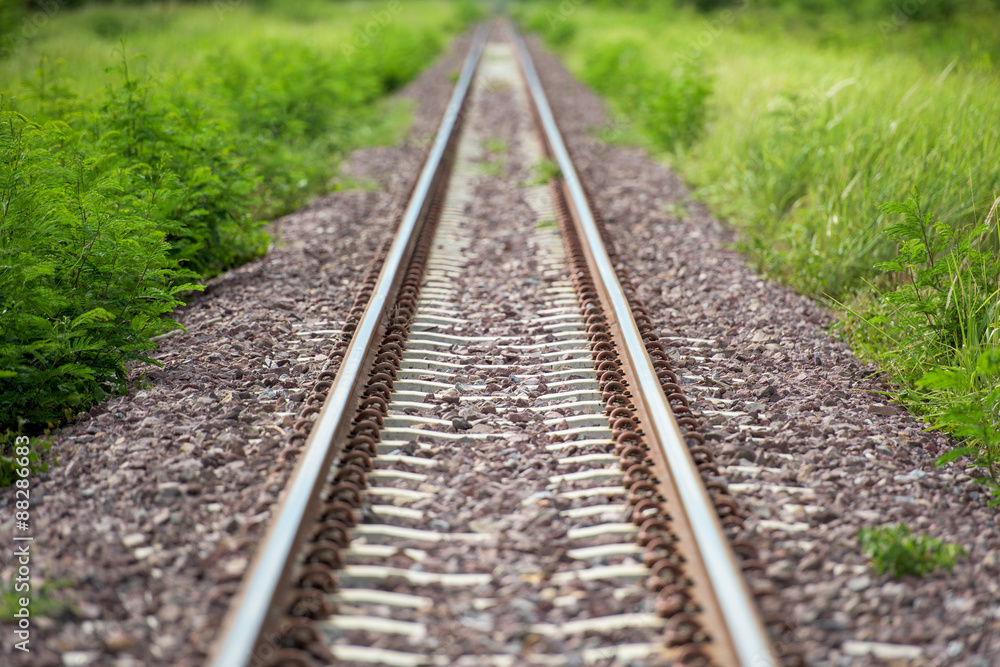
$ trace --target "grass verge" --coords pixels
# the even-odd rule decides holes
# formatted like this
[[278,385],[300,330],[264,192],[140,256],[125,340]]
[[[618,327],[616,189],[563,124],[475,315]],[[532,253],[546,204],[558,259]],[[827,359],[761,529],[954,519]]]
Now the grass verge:
[[[446,40],[473,18],[468,4],[428,0],[408,3],[322,3],[192,6],[164,3],[140,7],[104,6],[59,12],[0,62],[0,145],[0,435],[0,455],[20,432],[36,433],[57,424],[110,393],[124,391],[128,363],[152,363],[153,337],[179,325],[168,315],[202,279],[263,254],[269,246],[262,219],[290,210],[329,186],[340,158],[356,147],[395,137],[403,124],[399,113],[386,111],[384,99],[429,65]],[[12,465],[10,457],[0,456],[0,479]]]
[[563,2],[521,4],[521,22],[542,34],[580,78],[605,97],[622,122],[598,130],[602,137],[637,139],[680,171],[714,212],[741,231],[741,248],[762,273],[781,279],[803,293],[842,305],[842,332],[861,354],[878,362],[897,384],[899,399],[934,425],[967,440],[968,447],[942,457],[942,463],[964,455],[991,492],[999,494],[1000,434],[998,276],[996,207],[991,205],[1000,193],[1000,127],[992,120],[1000,116],[1000,20],[981,3],[969,3],[940,15],[900,17],[873,4],[867,13],[808,12],[792,1],[781,8],[741,3],[702,15],[685,7],[661,6],[635,11]]

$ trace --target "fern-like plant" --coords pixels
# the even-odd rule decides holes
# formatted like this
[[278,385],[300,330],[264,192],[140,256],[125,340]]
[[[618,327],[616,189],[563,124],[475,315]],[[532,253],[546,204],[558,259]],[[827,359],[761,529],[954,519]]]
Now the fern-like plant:
[[884,233],[897,243],[897,255],[889,261],[877,264],[875,268],[888,274],[892,288],[881,296],[897,317],[895,328],[910,337],[919,332],[925,333],[925,343],[936,344],[945,353],[980,343],[997,313],[996,298],[1000,289],[1000,261],[989,245],[989,217],[981,224],[958,230],[936,220],[933,214],[925,209],[916,193],[910,200],[882,205],[882,213],[902,215],[900,221],[886,228]]
[[108,393],[124,387],[127,363],[134,360],[149,361],[150,338],[178,325],[165,316],[180,303],[179,294],[196,288],[196,274],[181,267],[170,254],[171,246],[152,212],[160,192],[156,186],[141,187],[142,173],[125,165],[110,175],[101,168],[107,157],[90,151],[84,143],[53,151],[53,139],[73,132],[65,123],[51,122],[39,127],[10,109],[0,109],[0,432],[37,429],[57,423]]
[[980,353],[970,367],[959,366],[928,371],[917,384],[930,391],[948,395],[951,407],[935,421],[934,428],[945,429],[962,439],[962,444],[936,459],[938,467],[965,457],[986,474],[976,478],[991,494],[990,506],[1000,505],[1000,349],[993,348]]

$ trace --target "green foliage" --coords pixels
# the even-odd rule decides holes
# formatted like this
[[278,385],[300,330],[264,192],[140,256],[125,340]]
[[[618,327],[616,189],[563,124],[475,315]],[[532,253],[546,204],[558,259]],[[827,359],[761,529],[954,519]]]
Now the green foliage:
[[[638,13],[591,3],[560,13],[554,4],[523,5],[521,17],[564,55],[569,66],[636,127],[655,148],[673,148],[669,158],[713,211],[740,231],[741,246],[761,272],[784,280],[805,294],[842,302],[846,314],[840,328],[860,353],[878,362],[898,386],[897,399],[936,426],[965,439],[960,449],[941,458],[942,463],[966,456],[991,492],[996,495],[998,446],[995,352],[1000,346],[1000,238],[995,205],[982,223],[976,200],[996,197],[1000,171],[1000,87],[996,74],[1000,55],[1000,25],[994,0],[944,0],[905,4],[887,0],[842,3],[831,0],[765,0],[755,3],[684,2]],[[597,134],[616,138],[628,124],[615,120]],[[916,190],[924,197],[896,204]],[[673,72],[672,83],[661,85],[664,72]],[[690,5],[717,8],[697,13]],[[710,104],[711,119],[701,127]],[[702,75],[711,67],[711,83]]]
[[78,121],[85,140],[91,142],[94,153],[110,156],[101,167],[108,170],[116,169],[121,161],[137,173],[136,189],[153,191],[148,195],[126,190],[126,196],[152,196],[149,217],[157,219],[171,246],[171,254],[185,266],[202,275],[210,276],[260,255],[266,250],[268,240],[262,229],[263,223],[253,218],[254,194],[260,180],[247,156],[241,154],[238,137],[223,115],[213,109],[212,101],[180,86],[162,89],[150,78],[138,79],[130,73],[128,60],[123,56],[117,71],[119,84],[108,88],[108,101],[96,110],[91,110]]
[[471,24],[484,18],[485,14],[484,3],[473,0],[454,0],[455,11],[453,27],[459,30],[464,29]]
[[708,12],[714,10],[722,9],[733,6],[740,3],[733,0],[683,0],[683,4],[689,5],[702,12]]
[[[12,485],[22,477],[18,473],[18,458],[23,464],[26,457],[29,476],[40,472],[49,470],[49,462],[42,459],[52,459],[46,454],[51,447],[51,442],[45,439],[33,438],[25,445],[23,437],[18,445],[17,434],[11,430],[0,434],[0,488]],[[51,461],[54,465],[56,461]]]
[[966,549],[960,545],[945,543],[941,540],[924,535],[913,535],[907,526],[902,524],[874,529],[868,528],[861,530],[858,536],[862,550],[871,559],[877,573],[882,574],[888,571],[897,579],[907,575],[922,576],[938,568],[945,568],[951,573],[958,557],[967,555]]
[[593,0],[596,6],[622,9],[632,11],[644,12],[649,10],[657,5],[657,0]]
[[174,222],[158,217],[161,198],[168,200],[173,179],[151,177],[151,171],[142,163],[123,161],[108,169],[109,154],[95,152],[67,122],[52,121],[38,126],[9,109],[0,109],[0,376],[1,430],[56,423],[124,384],[126,363],[137,360],[149,361],[150,338],[178,325],[165,316],[180,303],[179,293],[193,289],[194,273],[181,267],[170,252],[169,231],[177,228]]
[[984,474],[979,479],[995,497],[991,504],[1000,504],[1000,258],[997,254],[998,226],[996,216],[998,199],[982,223],[956,229],[936,221],[915,196],[908,201],[882,206],[884,213],[899,215],[901,220],[885,228],[885,234],[897,243],[897,256],[875,267],[889,275],[889,289],[878,294],[863,313],[853,310],[846,329],[860,347],[887,368],[903,388],[898,393],[899,401],[926,415],[933,427],[946,430],[964,440],[961,446],[937,459],[939,466],[965,457]]
[[885,214],[901,214],[903,220],[886,228],[883,233],[897,243],[897,257],[875,265],[876,269],[889,274],[890,290],[882,295],[883,304],[893,317],[883,323],[890,328],[890,335],[912,344],[928,345],[951,356],[960,349],[981,346],[997,334],[993,324],[997,321],[1000,287],[1000,261],[989,244],[996,235],[987,223],[957,230],[938,221],[920,205],[919,196],[909,200],[885,205],[879,208]]
[[29,592],[25,591],[20,592],[15,589],[16,582],[13,574],[6,590],[0,591],[0,620],[11,621],[20,609],[20,599],[27,597],[30,601],[29,612],[34,617],[42,617],[53,618],[66,610],[71,609],[72,605],[53,594],[60,590],[71,588],[76,584],[72,579],[62,579],[46,580]]
[[415,31],[391,25],[378,35],[380,42],[344,55],[332,56],[307,45],[275,40],[259,45],[254,58],[247,58],[243,51],[224,49],[208,57],[207,66],[196,79],[197,85],[217,89],[233,118],[239,135],[248,140],[241,146],[247,160],[255,165],[262,179],[260,208],[270,213],[288,211],[304,203],[312,195],[324,188],[334,173],[336,164],[348,151],[366,140],[365,132],[371,132],[371,105],[413,78],[441,48],[441,37],[430,31]]
[[[833,15],[834,7],[817,7],[823,19],[807,26],[809,14],[800,3],[776,6],[744,3],[705,15],[678,8],[638,13],[581,6],[552,22],[545,17],[555,11],[550,3],[522,10],[525,24],[541,32],[566,58],[572,69],[636,127],[654,149],[671,149],[671,161],[698,190],[698,196],[741,231],[742,247],[762,271],[785,280],[808,295],[841,299],[867,287],[874,264],[891,258],[894,246],[881,232],[884,216],[877,208],[886,201],[898,201],[918,187],[943,223],[957,228],[974,212],[972,194],[990,193],[1000,180],[1000,127],[988,120],[1000,114],[1000,87],[994,73],[1000,55],[999,22],[991,15],[960,14],[947,29],[904,17],[887,27]],[[570,40],[556,43],[550,36],[555,29],[572,31]],[[958,99],[963,113],[954,114]]]
[[18,0],[0,0],[0,57],[4,56],[9,50],[10,46],[10,41],[20,27],[20,23],[23,17],[24,8],[23,3]]
[[702,134],[707,116],[707,101],[712,89],[711,78],[699,60],[676,58],[671,68],[666,69],[648,57],[639,41],[625,40],[598,46],[588,51],[581,73],[584,81],[598,92],[611,98],[619,109],[625,112],[652,141],[657,148],[670,151],[691,145]]
[[533,170],[536,176],[532,182],[533,185],[543,185],[547,184],[552,180],[562,177],[561,169],[556,161],[546,158],[535,164]]
[[[269,244],[261,219],[285,212],[330,187],[340,158],[355,147],[383,139],[403,118],[397,108],[387,109],[379,101],[414,77],[441,49],[440,23],[462,21],[469,8],[432,15],[416,24],[390,14],[360,48],[347,49],[356,33],[350,23],[333,42],[299,39],[301,28],[264,18],[268,37],[248,41],[216,34],[191,66],[154,74],[141,57],[126,58],[124,44],[99,85],[74,85],[43,55],[35,77],[22,84],[19,98],[0,106],[0,486],[12,480],[11,444],[16,434],[43,432],[112,393],[124,391],[130,363],[152,363],[153,337],[179,326],[169,315],[198,281],[263,254]],[[163,24],[202,28],[204,17],[253,25],[255,8],[227,7],[225,14],[159,5],[147,9],[93,8],[46,21],[68,39],[51,42],[57,49],[147,31],[161,14]],[[358,25],[370,26],[373,8],[361,5],[341,10],[328,3],[311,3],[307,9],[326,21],[344,14]],[[29,455],[33,469],[43,469],[44,442]],[[418,9],[400,8],[400,12],[419,12],[437,5],[424,2]],[[17,58],[37,43],[18,46]]]
[[965,441],[962,445],[939,457],[936,462],[939,467],[967,456],[971,464],[986,474],[975,478],[993,495],[990,506],[1000,505],[1000,349],[993,347],[974,357],[972,364],[929,370],[917,383],[918,387],[929,392],[936,403],[947,406],[946,411],[934,420],[934,427],[947,430]]
[[536,8],[535,11],[520,11],[517,17],[525,23],[526,30],[542,34],[549,45],[557,47],[565,46],[572,40],[576,33],[576,23],[568,19],[571,14],[571,10],[565,9],[562,5],[552,4],[541,9]]
[[[965,122],[955,123],[952,105],[944,103],[940,83],[925,81],[898,87],[893,81],[879,81],[882,72],[855,69],[855,74],[819,88],[779,93],[759,101],[764,108],[753,118],[737,119],[696,158],[704,166],[697,178],[705,179],[704,197],[726,211],[746,232],[745,248],[759,260],[762,268],[792,282],[811,295],[841,297],[865,285],[874,264],[891,258],[893,243],[880,232],[886,211],[878,209],[883,202],[898,200],[916,186],[935,204],[939,221],[952,228],[963,224],[973,209],[968,193],[986,191],[1000,176],[1000,162],[991,162],[998,147],[982,135],[972,118],[985,117],[996,102],[973,91],[971,82],[955,82],[967,99]],[[907,96],[924,97],[919,106],[907,100]]]
[[[897,0],[857,0],[845,3],[840,0],[758,0],[754,3],[761,7],[777,8],[790,13],[826,15],[845,15],[859,21],[889,17],[897,12],[915,21],[940,22],[949,20],[961,11],[988,6],[986,3],[969,0],[918,0],[908,3]],[[745,6],[749,0],[681,0],[680,4],[689,5],[703,12],[728,8]]]

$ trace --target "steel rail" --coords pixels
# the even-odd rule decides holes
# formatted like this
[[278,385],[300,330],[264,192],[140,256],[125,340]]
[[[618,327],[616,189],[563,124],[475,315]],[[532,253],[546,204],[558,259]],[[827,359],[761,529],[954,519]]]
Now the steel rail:
[[755,603],[739,570],[733,553],[724,535],[716,512],[701,482],[699,473],[662,388],[631,312],[630,305],[617,276],[572,161],[564,143],[524,40],[512,25],[510,31],[519,52],[522,68],[549,147],[559,166],[582,232],[581,241],[596,271],[594,278],[608,297],[613,315],[622,334],[622,347],[635,377],[655,441],[659,443],[687,516],[740,663],[746,667],[769,667],[777,664]]
[[383,323],[386,311],[393,304],[390,299],[402,276],[405,261],[411,252],[447,150],[450,144],[488,36],[489,28],[482,24],[478,29],[433,144],[411,196],[369,302],[356,329],[324,406],[314,426],[287,488],[286,494],[227,622],[209,663],[215,667],[242,667],[249,664],[265,630],[300,535],[301,525],[321,486],[326,480],[336,437],[353,416],[349,409],[357,395],[356,390],[368,369],[369,352]]

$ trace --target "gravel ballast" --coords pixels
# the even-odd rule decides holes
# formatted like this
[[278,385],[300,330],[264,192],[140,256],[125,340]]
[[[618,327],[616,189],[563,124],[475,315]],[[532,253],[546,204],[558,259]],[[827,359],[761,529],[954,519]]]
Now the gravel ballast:
[[[986,494],[960,465],[935,468],[934,458],[955,444],[943,435],[924,432],[925,425],[885,399],[886,384],[844,344],[827,332],[833,314],[789,289],[759,277],[729,245],[736,239],[691,196],[675,174],[638,149],[608,145],[597,138],[614,125],[601,100],[572,77],[554,57],[532,40],[533,53],[555,113],[578,168],[659,331],[676,350],[676,362],[720,465],[726,465],[731,489],[748,515],[746,535],[758,545],[764,574],[750,578],[766,614],[787,624],[777,639],[803,651],[811,665],[886,664],[871,653],[917,665],[991,665],[1000,653],[1000,532]],[[895,580],[888,574],[877,576],[860,550],[857,534],[861,528],[906,522],[914,531],[964,545],[970,552],[953,570]]]

